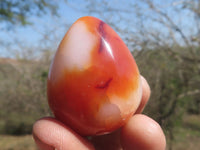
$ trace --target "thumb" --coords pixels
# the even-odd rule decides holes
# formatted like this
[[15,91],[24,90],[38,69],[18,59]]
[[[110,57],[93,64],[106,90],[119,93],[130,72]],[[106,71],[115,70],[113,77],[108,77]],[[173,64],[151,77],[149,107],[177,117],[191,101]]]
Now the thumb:
[[39,120],[34,124],[33,129],[33,137],[36,143],[36,144],[40,150],[55,150],[53,149],[60,150],[72,150],[76,149],[81,150],[94,150],[93,146],[85,139],[80,136],[72,130],[53,118],[44,118]]

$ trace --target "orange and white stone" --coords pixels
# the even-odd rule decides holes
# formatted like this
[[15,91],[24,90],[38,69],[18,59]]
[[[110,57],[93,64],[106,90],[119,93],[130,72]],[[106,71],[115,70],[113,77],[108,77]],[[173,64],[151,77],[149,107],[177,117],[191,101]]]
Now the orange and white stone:
[[62,40],[52,62],[48,78],[48,100],[50,107],[56,118],[73,129],[81,135],[97,135],[111,132],[123,126],[129,118],[133,115],[140,103],[142,91],[141,83],[139,71],[135,62],[135,61],[127,47],[114,30],[104,22],[94,17],[87,16],[79,19],[73,24]]

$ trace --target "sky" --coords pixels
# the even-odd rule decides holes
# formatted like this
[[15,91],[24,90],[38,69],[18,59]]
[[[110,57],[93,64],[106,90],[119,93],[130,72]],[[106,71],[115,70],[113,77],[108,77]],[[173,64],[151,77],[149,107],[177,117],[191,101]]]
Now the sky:
[[[69,0],[67,5],[63,1],[59,1],[58,14],[59,12],[60,17],[53,16],[49,13],[41,17],[34,16],[29,18],[33,25],[29,26],[16,26],[11,30],[1,29],[0,36],[0,57],[15,57],[23,51],[29,53],[28,49],[29,50],[36,54],[38,49],[51,49],[55,50],[58,46],[60,41],[72,23],[82,16],[91,15],[99,18],[103,20],[112,26],[116,28],[122,29],[129,28],[128,32],[133,33],[137,33],[138,20],[139,20],[134,12],[134,4],[137,4],[141,9],[142,13],[155,18],[160,18],[150,11],[147,6],[142,3],[138,1],[133,1],[132,5],[130,5],[130,0],[125,1],[113,0],[109,1],[105,4],[100,0],[94,1],[90,6],[90,12],[88,8],[87,9],[88,4],[86,0],[78,0],[74,2]],[[159,0],[153,0],[162,10],[171,16],[173,20],[183,28],[188,29],[191,25],[192,20],[179,20],[188,14],[188,12],[182,12],[179,14],[171,9],[172,4],[176,4],[178,7],[178,3],[182,1],[178,0],[171,0],[167,1]],[[148,17],[142,16],[145,23],[146,28],[161,28],[162,31],[168,33],[167,28],[162,28],[159,24],[153,23],[151,19],[148,22]],[[120,36],[125,39],[123,32],[119,32]],[[109,11],[110,8],[117,12],[115,13]],[[189,34],[186,29],[184,34]],[[193,30],[188,32],[196,32],[194,28]],[[177,34],[177,39],[181,39],[180,38]],[[117,9],[122,10],[120,13]]]

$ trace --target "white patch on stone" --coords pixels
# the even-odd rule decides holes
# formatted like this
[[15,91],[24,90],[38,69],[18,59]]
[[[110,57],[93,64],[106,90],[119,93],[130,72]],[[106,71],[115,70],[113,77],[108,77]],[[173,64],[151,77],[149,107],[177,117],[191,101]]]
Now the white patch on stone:
[[97,43],[99,39],[98,40],[99,37],[89,31],[85,23],[81,21],[79,21],[72,25],[72,26],[67,33],[60,44],[60,45],[55,55],[53,63],[51,64],[49,77],[53,82],[58,80],[60,76],[62,76],[64,72],[64,71],[68,70],[69,71],[74,69],[78,69],[80,71],[86,69],[91,65],[92,65],[90,61],[91,59],[91,52]]
[[101,123],[105,124],[109,124],[113,123],[112,124],[120,121],[121,119],[121,114],[120,110],[117,105],[110,103],[106,103],[104,104],[100,107],[98,112],[96,118],[100,125]]
[[122,113],[122,117],[127,115],[131,113],[131,112],[135,112],[137,109],[141,101],[142,95],[142,87],[141,80],[139,77],[139,83],[138,83],[139,85],[137,89],[133,91],[132,92],[128,99],[127,100],[123,100],[123,98],[121,98],[115,95],[109,98],[111,103],[117,105]]
[[64,45],[60,46],[60,50],[59,51],[62,58],[61,58],[63,62],[69,70],[72,69],[76,68],[77,69],[82,70],[86,68],[90,65],[91,52],[97,42],[97,38],[95,35],[88,31],[87,27],[85,23],[80,21],[76,23],[70,28],[70,29],[66,38],[66,41],[64,38],[63,42],[65,42]]

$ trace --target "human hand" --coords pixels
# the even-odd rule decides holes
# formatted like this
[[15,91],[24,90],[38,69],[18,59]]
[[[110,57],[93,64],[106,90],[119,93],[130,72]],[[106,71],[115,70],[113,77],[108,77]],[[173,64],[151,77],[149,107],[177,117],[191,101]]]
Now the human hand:
[[34,124],[33,129],[33,136],[37,145],[40,150],[89,150],[123,150],[121,149],[128,150],[164,150],[166,145],[165,136],[159,124],[150,118],[144,115],[140,114],[144,108],[150,96],[150,89],[148,84],[146,80],[142,76],[142,81],[143,93],[141,102],[135,114],[127,123],[127,124],[118,130],[110,134],[98,136],[90,137],[82,137],[74,131],[54,118],[43,118],[39,120]]

